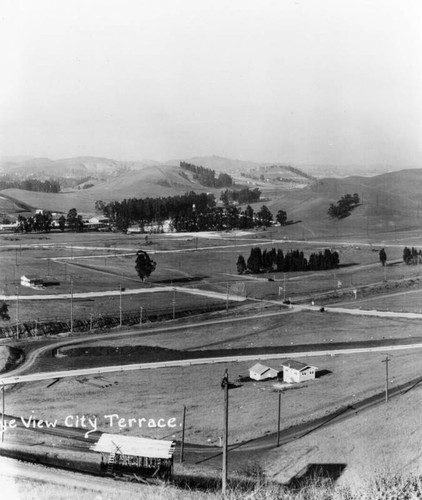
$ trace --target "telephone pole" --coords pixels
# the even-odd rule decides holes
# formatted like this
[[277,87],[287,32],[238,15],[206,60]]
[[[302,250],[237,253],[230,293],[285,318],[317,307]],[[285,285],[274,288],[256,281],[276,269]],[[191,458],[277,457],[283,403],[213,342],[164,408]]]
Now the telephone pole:
[[280,428],[281,410],[281,392],[279,389],[278,394],[278,417],[277,436],[277,447],[281,446],[280,445]]
[[180,463],[183,463],[184,457],[184,447],[185,433],[185,429],[186,411],[186,406],[184,406],[183,411],[182,431],[181,452],[180,459]]
[[18,340],[19,336],[19,289],[17,285],[16,287],[16,337]]
[[140,310],[140,322],[139,324],[142,329],[143,313],[143,308],[141,305]]
[[227,484],[227,464],[228,442],[228,388],[229,384],[228,375],[228,370],[226,369],[221,385],[224,392],[224,425],[223,448],[222,487],[223,496],[226,492]]
[[386,377],[385,396],[385,401],[387,404],[388,400],[389,394],[388,373],[388,364],[391,359],[391,358],[388,357],[388,353],[383,361],[381,362],[385,363],[386,373]]
[[172,308],[172,313],[173,321],[175,318],[176,300],[176,288],[173,288]]
[[70,278],[70,332],[73,333],[73,278]]
[[6,385],[2,384],[2,418],[1,423],[2,427],[1,432],[1,441],[3,444],[4,440],[4,435],[5,429],[4,424],[5,406],[5,386]]
[[226,300],[226,312],[228,315],[229,307],[229,282],[227,282]]
[[119,289],[120,293],[119,294],[119,314],[120,322],[119,326],[122,327],[122,286],[120,282]]

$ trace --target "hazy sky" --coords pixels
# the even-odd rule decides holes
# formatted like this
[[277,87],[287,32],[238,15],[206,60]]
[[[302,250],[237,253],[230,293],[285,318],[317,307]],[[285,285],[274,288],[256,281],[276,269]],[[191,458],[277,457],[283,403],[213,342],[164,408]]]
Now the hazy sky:
[[211,154],[258,161],[347,165],[385,163],[397,167],[422,166],[422,2],[417,0],[57,0],[0,0],[0,64],[0,154],[46,156],[54,159],[82,155],[103,156],[121,160],[150,159],[161,160]]

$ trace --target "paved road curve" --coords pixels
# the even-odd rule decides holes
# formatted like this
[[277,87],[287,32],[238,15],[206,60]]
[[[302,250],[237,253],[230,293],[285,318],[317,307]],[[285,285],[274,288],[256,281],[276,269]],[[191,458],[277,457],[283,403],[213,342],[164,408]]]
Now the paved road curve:
[[384,352],[396,350],[415,349],[422,349],[422,342],[417,344],[397,345],[388,345],[376,347],[368,347],[347,349],[307,351],[294,353],[290,352],[286,353],[256,354],[251,355],[229,356],[190,359],[160,362],[138,363],[125,365],[109,366],[71,370],[39,373],[27,375],[18,375],[6,377],[0,379],[0,384],[8,385],[20,383],[89,375],[98,375],[106,373],[121,372],[137,370],[168,368],[169,367],[182,367],[196,365],[250,361],[270,359],[280,359],[297,357],[302,358],[317,356],[332,356],[342,354],[355,354],[373,352]]

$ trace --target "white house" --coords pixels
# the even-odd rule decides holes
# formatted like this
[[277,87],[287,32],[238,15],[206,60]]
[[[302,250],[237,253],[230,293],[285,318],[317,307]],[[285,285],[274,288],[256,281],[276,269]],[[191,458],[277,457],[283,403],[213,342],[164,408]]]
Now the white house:
[[41,278],[33,276],[29,276],[23,275],[25,276],[21,276],[21,285],[27,287],[38,289],[39,289],[43,288],[44,282]]
[[305,364],[301,362],[293,360],[287,360],[280,364],[283,368],[283,381],[290,383],[298,383],[303,381],[315,379],[317,367]]
[[249,369],[249,376],[251,379],[258,380],[258,381],[277,377],[278,375],[278,371],[274,369],[264,365],[258,363]]

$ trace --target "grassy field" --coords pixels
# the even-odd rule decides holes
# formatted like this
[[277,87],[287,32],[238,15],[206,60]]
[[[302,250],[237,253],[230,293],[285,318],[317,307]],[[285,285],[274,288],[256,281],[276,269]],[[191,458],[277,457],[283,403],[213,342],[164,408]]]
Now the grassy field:
[[[248,369],[253,363],[242,362],[141,371],[109,374],[103,377],[79,377],[75,379],[64,379],[54,384],[49,381],[33,383],[17,386],[7,395],[7,413],[26,417],[32,413],[38,418],[63,420],[69,415],[96,415],[98,419],[98,428],[104,431],[119,432],[162,438],[174,435],[179,438],[183,406],[187,405],[187,425],[186,440],[195,443],[218,445],[222,430],[222,393],[220,384],[225,368],[229,369],[230,379],[239,386],[230,391],[230,442],[237,443],[276,431],[278,397],[271,381],[257,382],[253,381],[237,382],[239,378],[248,376]],[[321,378],[301,384],[293,389],[284,392],[282,398],[282,429],[324,415],[332,411],[383,390],[385,382],[385,368],[382,353],[307,358],[307,362],[327,372]],[[391,386],[398,385],[420,375],[420,352],[397,351],[392,358],[389,377]],[[112,428],[104,415],[117,414],[126,419],[133,418],[176,419],[177,428],[119,428],[115,422]],[[265,363],[277,368],[281,360],[270,360]]]
[[[232,236],[197,238],[187,234],[180,237],[161,235],[149,237],[153,244],[145,247],[145,237],[98,233],[0,236],[0,266],[3,276],[0,286],[6,295],[14,296],[17,283],[22,274],[48,276],[60,283],[40,292],[19,287],[20,295],[70,293],[70,277],[73,282],[73,292],[116,290],[168,286],[168,292],[123,296],[122,311],[171,311],[173,306],[172,284],[225,293],[228,285],[243,282],[243,294],[252,299],[281,301],[285,298],[307,297],[309,301],[318,293],[381,284],[383,291],[394,292],[393,281],[415,279],[422,274],[422,268],[390,262],[402,256],[401,234],[395,234],[397,247],[387,247],[388,265],[385,269],[379,264],[378,253],[384,241],[365,246],[365,238],[342,245],[316,242],[290,243],[283,241],[284,230],[280,229],[241,237]],[[84,377],[16,386],[6,392],[7,412],[19,416],[63,420],[69,415],[96,415],[100,430],[144,436],[180,438],[180,427],[183,405],[187,406],[187,441],[200,444],[219,445],[222,434],[222,394],[220,383],[225,368],[229,369],[230,378],[238,387],[230,391],[230,441],[236,443],[275,432],[278,398],[271,382],[242,381],[252,363],[231,363],[111,374],[104,377]],[[133,356],[117,353],[131,346],[140,349],[157,347],[180,350],[221,350],[347,342],[382,339],[410,339],[420,336],[419,321],[345,316],[315,312],[286,313],[275,316],[257,315],[246,320],[157,333],[144,329],[137,335],[116,340],[104,339],[91,343],[86,352],[78,351],[78,357],[57,358],[43,357],[35,369],[39,371],[101,364],[105,359],[93,356],[93,349],[107,346],[116,352],[106,362],[133,363]],[[282,393],[282,429],[326,414],[383,390],[385,380],[382,354],[308,358],[308,362],[325,371],[324,376]],[[247,258],[251,245],[264,248],[304,249],[305,255],[328,248],[339,250],[342,267],[335,271],[237,276],[235,263],[240,252]],[[69,300],[37,301],[20,300],[19,321],[39,319],[66,320],[70,317]],[[419,285],[415,282],[405,295],[373,298],[360,293],[358,301],[350,301],[350,307],[376,308],[394,310],[418,310]],[[420,375],[420,352],[396,351],[390,364],[390,385],[394,386]],[[121,299],[117,296],[74,300],[73,316],[86,318],[102,314],[119,314]],[[126,418],[176,419],[178,428],[110,428],[106,418],[109,413]],[[147,285],[137,279],[134,267],[134,254],[141,247],[146,249],[158,264]],[[177,292],[175,308],[201,308],[219,301]],[[8,299],[11,322],[15,321],[17,301]],[[279,367],[280,360],[267,361],[270,366]],[[338,440],[343,435],[339,430],[332,437]]]
[[[51,285],[40,291],[18,286],[20,296],[43,294],[70,293],[72,280],[73,293],[92,291],[100,293],[109,290],[119,291],[120,286],[126,290],[145,287],[137,277],[134,267],[135,253],[142,246],[147,249],[157,264],[157,269],[150,277],[148,286],[168,286],[170,292],[172,284],[226,293],[227,283],[237,286],[237,292],[252,298],[264,300],[281,300],[285,297],[294,300],[299,297],[316,298],[322,292],[333,292],[362,287],[387,280],[385,287],[388,292],[388,281],[411,279],[422,276],[422,266],[406,266],[401,263],[382,268],[378,259],[378,248],[357,245],[335,246],[340,253],[341,269],[330,271],[302,273],[274,273],[255,276],[237,276],[235,263],[240,252],[247,257],[251,247],[258,244],[263,248],[282,248],[284,252],[292,248],[303,248],[306,255],[323,250],[327,246],[310,242],[291,244],[279,239],[279,243],[268,240],[268,236],[280,239],[282,227],[275,231],[237,237],[232,234],[224,234],[219,237],[205,237],[154,235],[149,238],[151,245],[145,247],[145,237],[141,235],[129,236],[110,233],[53,233],[49,235],[26,235],[0,236],[0,246],[2,279],[0,286],[8,299],[9,313],[12,318],[17,318],[16,288],[22,275],[37,275],[50,281]],[[20,302],[19,307],[20,321],[33,320],[67,320],[70,307],[67,300],[50,302],[48,309],[42,301]],[[120,302],[117,296],[110,298],[94,298],[74,301],[74,316],[85,318],[106,313],[118,315],[120,310]],[[160,296],[125,296],[122,305],[123,311],[135,311],[142,307],[168,311],[172,306],[172,295],[164,293]],[[185,298],[181,293],[175,306],[182,308],[188,303],[194,307],[201,307],[205,299],[190,295]],[[388,260],[400,259],[402,251],[401,247],[388,248]],[[394,310],[394,300],[388,306]],[[401,310],[404,306],[400,305],[395,310]]]
[[[152,346],[180,350],[194,350],[224,349],[315,344],[329,344],[339,342],[362,341],[378,339],[406,339],[419,336],[420,332],[420,325],[418,320],[389,319],[332,314],[322,314],[318,312],[288,312],[270,316],[259,314],[255,317],[247,317],[239,321],[233,321],[229,318],[227,322],[213,325],[199,325],[192,328],[188,327],[169,332],[150,332],[144,329],[134,336],[110,340],[106,338],[86,344],[93,347],[109,345],[115,347],[121,347],[129,344],[133,346]],[[41,362],[50,369],[58,369],[62,360],[50,358]],[[275,313],[269,310],[268,314]]]

